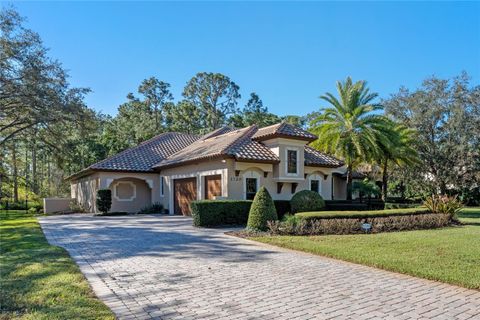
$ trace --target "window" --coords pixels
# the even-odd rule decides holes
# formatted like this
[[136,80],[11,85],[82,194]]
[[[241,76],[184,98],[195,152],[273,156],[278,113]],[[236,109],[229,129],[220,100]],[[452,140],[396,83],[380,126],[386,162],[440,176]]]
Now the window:
[[163,196],[164,196],[164,187],[165,181],[163,176],[161,177],[160,178],[160,195]]
[[297,151],[295,150],[287,150],[287,173],[290,174],[296,174],[298,173],[297,168]]
[[257,178],[247,178],[245,179],[246,187],[246,199],[249,200],[253,200],[257,191]]
[[136,197],[136,186],[133,182],[129,181],[120,181],[116,183],[115,182],[113,193],[114,198],[118,201],[133,201]]
[[320,173],[314,173],[309,176],[309,178],[310,190],[318,193],[321,194],[322,190],[322,182],[324,179],[324,175]]

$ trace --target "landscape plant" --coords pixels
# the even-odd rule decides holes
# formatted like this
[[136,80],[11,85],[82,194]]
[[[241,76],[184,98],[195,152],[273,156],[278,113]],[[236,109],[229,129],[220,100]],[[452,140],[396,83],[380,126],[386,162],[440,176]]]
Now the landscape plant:
[[263,186],[256,194],[250,209],[247,224],[247,229],[255,231],[258,230],[263,231],[267,229],[267,221],[274,221],[278,219],[274,203],[267,189]]
[[457,196],[439,195],[433,195],[426,198],[423,204],[433,213],[447,214],[452,221],[458,221],[458,217],[457,215],[459,211],[463,208],[463,204],[457,198]]
[[101,189],[97,191],[97,195],[96,200],[97,209],[104,214],[105,214],[110,210],[112,202],[111,190],[109,189]]
[[138,214],[152,214],[163,213],[164,209],[163,205],[162,204],[157,202],[150,205],[146,206],[139,211]]
[[302,212],[315,211],[323,210],[325,207],[325,202],[318,192],[313,191],[309,190],[303,190],[298,192],[292,197],[291,202],[291,207],[292,213]]
[[311,146],[320,150],[337,156],[344,159],[347,170],[347,200],[352,200],[352,178],[354,168],[362,162],[371,161],[381,154],[380,141],[387,145],[394,134],[392,128],[393,122],[379,113],[383,108],[380,104],[373,102],[379,95],[369,91],[366,81],[358,81],[354,83],[349,76],[344,82],[337,82],[338,99],[331,92],[319,97],[327,102],[332,106],[322,109],[320,115],[310,122],[310,130],[319,137]]

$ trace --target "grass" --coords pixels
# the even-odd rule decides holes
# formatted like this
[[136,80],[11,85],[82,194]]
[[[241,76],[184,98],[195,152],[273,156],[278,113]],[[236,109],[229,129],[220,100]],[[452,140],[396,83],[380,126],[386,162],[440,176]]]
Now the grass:
[[357,218],[380,217],[406,215],[426,213],[430,212],[426,208],[418,207],[416,208],[412,208],[392,209],[382,210],[360,211],[323,211],[307,212],[297,213],[296,215],[307,219],[318,218]]
[[77,266],[65,250],[58,247],[49,245],[35,217],[26,213],[22,211],[0,211],[0,319],[115,319],[114,315],[101,301],[97,299]]
[[480,290],[480,208],[464,208],[459,216],[461,221],[466,225],[455,227],[450,227],[441,229],[356,235],[302,236],[274,236],[252,237],[253,240],[282,247],[334,258],[428,279]]

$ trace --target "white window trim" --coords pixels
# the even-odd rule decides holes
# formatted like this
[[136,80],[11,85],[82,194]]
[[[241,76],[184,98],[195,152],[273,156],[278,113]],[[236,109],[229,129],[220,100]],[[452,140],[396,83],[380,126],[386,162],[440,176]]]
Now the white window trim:
[[249,171],[245,171],[242,175],[243,179],[243,199],[245,200],[247,199],[246,184],[246,179],[249,178],[255,178],[257,182],[257,192],[259,191],[260,187],[260,175],[258,172],[251,170],[247,170]]
[[[114,198],[118,201],[126,202],[129,201],[133,201],[136,197],[136,186],[133,182],[129,181],[119,181],[114,184]],[[133,189],[133,196],[127,199],[119,198],[117,194],[117,186],[121,184],[127,184],[131,185]]]
[[[299,167],[300,158],[299,157],[299,150],[298,148],[288,147],[286,148],[285,149],[285,172],[286,176],[293,176],[295,177],[299,175],[300,168]],[[288,170],[288,151],[295,151],[296,153],[296,173],[289,173]]]
[[322,181],[324,180],[323,176],[322,176],[318,174],[310,174],[308,180],[308,190],[311,190],[311,181],[314,180],[318,180],[319,182],[319,190],[318,192],[321,196],[322,194]]

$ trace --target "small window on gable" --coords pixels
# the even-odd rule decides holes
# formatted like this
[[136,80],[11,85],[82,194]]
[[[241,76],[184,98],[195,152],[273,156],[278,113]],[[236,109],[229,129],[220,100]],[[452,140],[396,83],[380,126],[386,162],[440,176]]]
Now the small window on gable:
[[160,179],[160,195],[163,196],[164,196],[164,190],[165,180],[163,176],[161,176]]
[[319,191],[319,187],[320,181],[318,180],[311,180],[310,185],[310,190],[315,192],[319,193],[320,189]]
[[299,173],[296,171],[298,170],[297,165],[297,154],[298,154],[297,150],[287,150],[287,173],[290,174],[295,174]]

